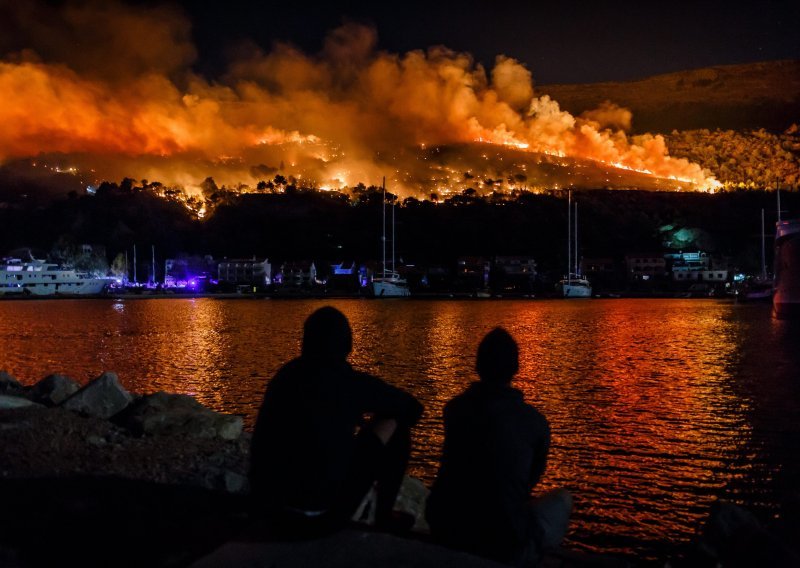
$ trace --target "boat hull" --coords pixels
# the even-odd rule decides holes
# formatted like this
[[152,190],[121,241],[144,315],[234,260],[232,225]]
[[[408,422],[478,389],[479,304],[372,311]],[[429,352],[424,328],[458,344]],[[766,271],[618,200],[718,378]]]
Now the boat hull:
[[592,289],[591,285],[587,279],[581,277],[577,277],[569,280],[565,278],[558,283],[558,290],[563,298],[591,298],[592,294]]
[[54,264],[39,260],[23,261],[19,259],[6,259],[5,265],[0,265],[0,296],[11,297],[92,296],[102,294],[112,279],[100,277],[94,277],[88,274],[71,269],[63,269]]
[[384,281],[373,281],[372,285],[373,289],[373,293],[376,298],[407,297],[410,296],[410,292],[406,284],[402,282]]
[[800,319],[800,220],[780,221],[777,226],[775,250],[775,289],[773,297],[773,316],[779,319]]

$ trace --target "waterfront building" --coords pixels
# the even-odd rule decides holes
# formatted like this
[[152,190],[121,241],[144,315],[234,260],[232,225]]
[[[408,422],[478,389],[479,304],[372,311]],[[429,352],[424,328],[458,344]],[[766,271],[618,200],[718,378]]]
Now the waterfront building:
[[665,278],[669,273],[667,267],[667,261],[665,257],[662,253],[647,253],[643,254],[629,254],[625,256],[626,274],[628,281],[637,282]]
[[453,284],[454,289],[460,291],[469,291],[484,290],[488,289],[491,267],[491,263],[488,259],[481,257],[459,257],[457,261],[456,273]]
[[705,252],[698,251],[696,252],[688,252],[670,253],[663,255],[670,266],[673,281],[678,282],[694,282],[723,283],[727,282],[728,274],[728,270],[719,261],[715,261]]
[[305,287],[317,284],[321,284],[317,278],[317,269],[313,261],[290,261],[282,264],[275,275],[274,283],[280,285],[294,287]]
[[258,260],[254,255],[252,259],[225,259],[219,263],[217,272],[219,282],[223,283],[241,285],[264,286],[269,286],[272,282],[272,266],[268,259]]
[[210,254],[202,257],[198,256],[182,256],[165,260],[165,267],[164,286],[167,288],[190,288],[197,289],[204,288],[206,284],[211,283],[218,273],[218,264]]
[[494,260],[493,285],[495,292],[503,291],[509,292],[532,293],[537,275],[537,263],[533,257],[525,256],[496,256]]

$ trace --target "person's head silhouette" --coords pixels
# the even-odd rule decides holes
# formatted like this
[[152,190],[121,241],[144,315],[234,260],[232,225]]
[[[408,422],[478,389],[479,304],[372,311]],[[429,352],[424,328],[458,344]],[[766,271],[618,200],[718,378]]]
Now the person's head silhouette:
[[302,345],[302,355],[305,356],[325,359],[344,360],[352,350],[352,332],[347,318],[338,310],[330,306],[326,306],[317,310],[308,317],[304,325],[304,333]]
[[506,384],[510,382],[519,369],[518,350],[517,343],[505,329],[498,327],[488,333],[481,342],[478,348],[476,364],[476,370],[481,380],[487,382]]

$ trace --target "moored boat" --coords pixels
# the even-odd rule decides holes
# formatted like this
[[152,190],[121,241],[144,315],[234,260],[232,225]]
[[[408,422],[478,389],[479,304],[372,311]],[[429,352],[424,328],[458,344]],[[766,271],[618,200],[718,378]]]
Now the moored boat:
[[587,279],[575,274],[570,274],[559,281],[558,286],[560,293],[563,298],[591,298],[592,294],[592,288],[590,283]]
[[406,280],[402,278],[395,272],[386,272],[383,276],[379,277],[373,278],[373,292],[375,297],[406,297],[411,295]]
[[[571,193],[571,189],[568,193],[568,243],[568,270],[567,275],[562,278],[557,285],[557,289],[563,298],[592,298],[592,288],[590,282],[585,277],[580,274],[579,266],[577,216],[577,203],[575,203],[574,213],[575,217],[574,230],[574,238],[571,223],[573,211]],[[574,245],[574,269],[572,265],[573,243]]]
[[85,273],[72,269],[62,268],[57,265],[41,260],[24,261],[20,259],[11,258],[5,260],[0,266],[0,296],[16,297],[29,296],[54,296],[58,295],[75,296],[95,295],[103,293],[111,280],[95,277]]
[[391,269],[387,269],[386,246],[386,200],[385,177],[382,184],[383,190],[383,225],[382,246],[383,250],[382,269],[381,276],[372,278],[372,289],[374,297],[379,298],[406,297],[411,295],[406,279],[402,278],[395,269],[394,208],[394,202],[392,205],[392,254]]
[[779,221],[776,226],[774,272],[775,276],[775,284],[773,298],[773,316],[779,319],[793,319],[800,318],[800,219]]

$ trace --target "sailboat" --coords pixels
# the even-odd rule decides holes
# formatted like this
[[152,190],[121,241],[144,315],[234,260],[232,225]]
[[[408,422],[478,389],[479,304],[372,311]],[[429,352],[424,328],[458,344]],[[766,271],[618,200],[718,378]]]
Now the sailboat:
[[761,273],[757,276],[747,281],[742,292],[741,299],[744,301],[751,302],[772,301],[774,285],[773,279],[768,276],[766,268],[765,251],[765,235],[764,210],[762,207],[761,214]]
[[574,248],[574,268],[572,262],[572,253],[573,237],[571,224],[572,214],[572,209],[571,190],[568,190],[568,237],[567,241],[568,249],[568,270],[566,275],[559,283],[557,287],[564,298],[590,298],[592,294],[592,288],[590,282],[580,274],[578,254],[577,208],[577,202],[575,205]]
[[382,246],[383,250],[382,269],[381,277],[374,277],[372,283],[373,293],[376,298],[406,297],[410,296],[410,291],[406,280],[400,277],[395,268],[395,231],[394,202],[392,206],[392,253],[391,270],[387,270],[386,247],[386,200],[385,177],[382,184],[383,193],[382,203],[383,219],[383,225]]

